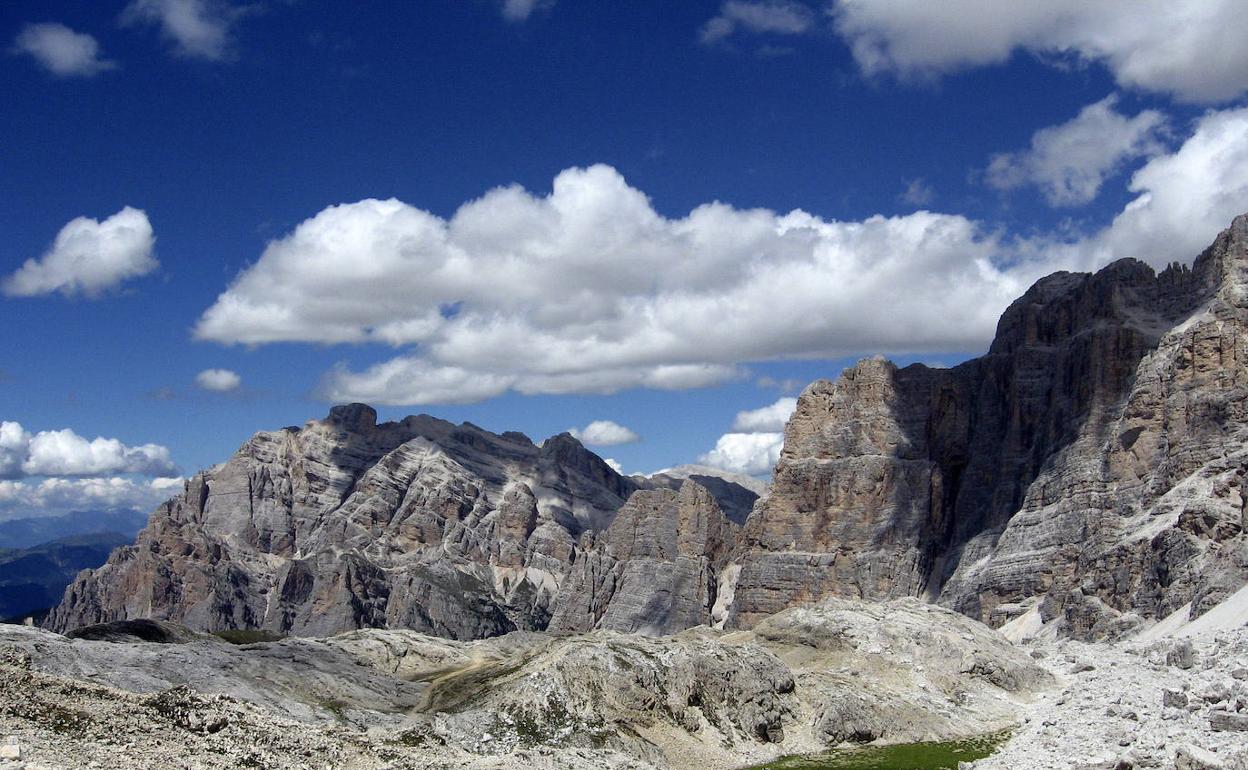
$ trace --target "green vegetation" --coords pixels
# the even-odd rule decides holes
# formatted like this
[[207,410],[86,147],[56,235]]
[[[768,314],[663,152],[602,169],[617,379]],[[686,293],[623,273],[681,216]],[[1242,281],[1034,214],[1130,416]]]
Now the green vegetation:
[[969,762],[989,756],[1008,738],[1008,731],[961,741],[902,744],[890,746],[866,746],[834,751],[826,754],[788,757],[759,767],[755,770],[956,770],[959,762]]
[[320,706],[334,715],[335,719],[341,722],[346,721],[344,711],[351,706],[345,701],[337,699],[323,699],[318,702]]
[[229,629],[212,632],[214,635],[232,644],[239,645],[278,641],[286,637],[285,635],[271,631],[256,629]]

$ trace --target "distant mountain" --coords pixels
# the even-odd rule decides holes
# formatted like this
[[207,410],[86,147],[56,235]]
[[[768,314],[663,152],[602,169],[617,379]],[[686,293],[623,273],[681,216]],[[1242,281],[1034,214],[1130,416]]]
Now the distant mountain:
[[149,515],[133,509],[106,509],[77,511],[54,517],[29,517],[0,522],[0,549],[24,549],[55,540],[77,535],[109,533],[119,534],[131,541],[146,524]]
[[[423,415],[380,424],[372,407],[355,404],[334,407],[325,419],[252,437],[228,462],[195,476],[182,495],[159,507],[133,547],[118,549],[106,564],[71,583],[60,606],[47,618],[47,626],[63,630],[94,623],[146,617],[179,621],[197,630],[256,629],[295,635],[330,634],[363,627],[407,628],[463,640],[547,627],[558,589],[583,549],[610,526],[618,509],[639,489],[661,486],[644,479],[623,477],[566,432],[536,445],[522,433],[493,434],[469,423],[458,425]],[[753,503],[753,493],[716,479],[715,488]],[[700,564],[685,571],[699,576]],[[683,617],[701,616],[691,608]]]
[[1192,621],[1240,590],[1248,577],[1248,216],[1244,214],[1187,268],[1177,264],[1160,272],[1129,258],[1092,273],[1057,273],[1037,282],[1003,314],[989,352],[952,368],[899,367],[871,358],[805,390],[787,424],[773,483],[763,495],[713,469],[681,467],[647,477],[623,477],[567,433],[536,445],[521,433],[495,434],[421,415],[378,425],[376,411],[362,404],[334,407],[327,418],[253,437],[228,462],[195,476],[181,495],[158,508],[134,547],[119,548],[105,565],[73,582],[44,625],[53,630],[142,617],[176,621],[198,630],[255,629],[294,635],[329,634],[362,627],[405,628],[463,640],[522,630],[671,632],[702,624],[747,629],[784,610],[834,597],[871,600],[919,596],[991,624],[1043,622],[1051,632],[1087,640],[1118,637],[1177,613]]
[[753,477],[698,464],[686,464],[658,471],[645,478],[649,483],[678,490],[684,480],[691,480],[710,491],[727,519],[738,525],[743,525],[750,514],[756,501],[766,494],[769,485]]
[[113,549],[132,541],[133,537],[116,533],[93,533],[74,535],[25,549],[0,549],[0,618],[19,620],[21,615],[45,610],[59,601],[67,585],[84,569],[98,567],[104,563]]

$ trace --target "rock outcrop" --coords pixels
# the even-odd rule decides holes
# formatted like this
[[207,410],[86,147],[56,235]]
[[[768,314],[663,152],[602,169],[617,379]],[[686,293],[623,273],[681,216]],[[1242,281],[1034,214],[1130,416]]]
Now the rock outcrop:
[[730,768],[794,753],[817,751],[845,740],[897,742],[964,737],[1001,729],[1015,720],[1021,706],[1054,683],[1027,654],[990,629],[952,611],[907,599],[876,606],[840,600],[779,614],[753,631],[696,630],[659,638],[609,631],[564,635],[520,632],[466,643],[402,630],[363,629],[323,639],[301,637],[237,646],[163,622],[121,622],[87,628],[73,640],[36,628],[0,625],[0,734],[22,745],[32,762],[77,767],[93,761],[134,768],[245,766],[395,768]]
[[727,520],[708,490],[692,479],[684,481],[678,492],[667,489],[637,491],[619,511],[609,528],[597,538],[593,548],[581,551],[556,601],[549,629],[553,631],[585,631],[600,629],[653,634],[668,634],[699,625],[710,625],[717,602],[719,577],[735,541],[736,526]]
[[661,486],[678,489],[685,479],[693,480],[710,491],[727,520],[739,525],[744,524],[758,500],[766,495],[768,487],[766,483],[748,475],[696,464],[688,464],[665,469],[640,480],[650,485]]
[[80,575],[46,623],[51,629],[68,630],[80,625],[133,618],[170,619],[200,630],[264,629],[279,633],[324,634],[361,627],[397,627],[464,639],[546,627],[559,585],[579,553],[578,539],[607,528],[624,502],[643,482],[621,476],[566,433],[537,446],[520,433],[495,435],[469,424],[457,426],[424,415],[378,425],[373,409],[359,404],[333,408],[327,419],[254,436],[226,463],[195,476],[180,496],[159,507],[134,546],[117,550],[103,567]]
[[1159,619],[1191,601],[1193,616],[1229,595],[1248,579],[1247,492],[1241,492],[1248,450],[1248,214],[1238,218],[1189,268],[1175,264],[1158,274],[1141,262],[1123,259],[1094,274],[1059,273],[1041,280],[1004,313],[988,354],[947,370],[915,365],[900,369],[881,359],[862,361],[834,382],[818,381],[805,390],[789,423],[772,490],[745,526],[731,624],[748,627],[771,613],[832,595],[880,599],[899,596],[923,596],[993,624],[1005,623],[1041,600],[1042,618],[1079,637],[1112,636],[1144,620]]

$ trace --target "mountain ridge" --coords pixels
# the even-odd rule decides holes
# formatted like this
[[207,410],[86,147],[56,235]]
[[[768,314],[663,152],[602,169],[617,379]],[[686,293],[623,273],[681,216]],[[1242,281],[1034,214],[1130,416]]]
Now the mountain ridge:
[[1176,264],[1158,272],[1136,259],[1119,260],[1094,273],[1057,273],[1039,280],[1005,311],[987,353],[946,370],[871,358],[806,388],[785,428],[784,447],[767,495],[691,471],[678,476],[624,477],[566,433],[536,445],[522,433],[494,433],[421,415],[378,425],[375,409],[361,404],[335,406],[324,420],[254,436],[230,461],[189,480],[184,494],[157,510],[137,547],[116,552],[107,565],[76,580],[47,622],[52,629],[151,615],[207,630],[239,627],[312,635],[362,627],[402,627],[463,639],[522,630],[611,628],[665,634],[698,624],[748,628],[775,612],[832,597],[878,600],[917,595],[998,626],[1033,611],[1068,635],[1094,639],[1121,635],[1190,604],[1194,618],[1248,580],[1248,492],[1240,489],[1248,463],[1248,221],[1240,216],[1189,267]]
[[[1041,603],[1046,621],[1059,621],[1071,635],[1092,638],[1121,634],[1125,628],[1159,619],[1204,592],[1193,608],[1214,604],[1248,579],[1248,562],[1238,488],[1248,457],[1226,458],[1229,439],[1241,454],[1248,441],[1242,426],[1248,403],[1248,216],[1240,216],[1188,267],[1175,264],[1159,272],[1136,260],[1120,260],[1095,273],[1058,273],[1040,280],[1005,311],[988,353],[946,370],[914,365],[901,369],[882,359],[866,359],[834,381],[821,380],[806,388],[788,425],[772,491],[745,528],[733,623],[746,626],[781,608],[831,595],[878,599],[908,595],[926,596],[996,626]],[[1214,538],[1179,526],[1162,526],[1144,548],[1127,553],[1117,541],[1146,529],[1166,495],[1221,462],[1221,503],[1182,493],[1176,503],[1210,517]]]
[[133,509],[113,508],[111,509],[73,511],[55,516],[37,516],[14,518],[0,522],[0,548],[27,548],[72,535],[114,532],[133,538],[147,523],[148,514]]
[[[545,628],[560,582],[575,560],[583,538],[605,530],[628,497],[639,489],[673,487],[672,479],[653,481],[622,476],[568,433],[556,435],[538,445],[519,432],[494,434],[469,423],[457,425],[424,414],[378,424],[376,411],[361,403],[333,407],[325,419],[252,436],[231,459],[188,480],[183,494],[158,508],[135,547],[119,549],[102,568],[85,574],[67,589],[64,603],[47,618],[49,627],[65,630],[90,623],[144,617],[179,621],[198,629],[262,628],[280,633],[328,633],[360,627],[405,627],[459,639]],[[753,493],[734,489],[734,500]]]

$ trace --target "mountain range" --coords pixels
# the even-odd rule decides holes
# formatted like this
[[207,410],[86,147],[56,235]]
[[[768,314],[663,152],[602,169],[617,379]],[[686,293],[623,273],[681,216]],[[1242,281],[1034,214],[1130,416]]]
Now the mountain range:
[[1007,309],[987,354],[946,370],[870,359],[805,389],[790,420],[771,488],[761,497],[741,484],[696,473],[624,478],[567,433],[536,444],[520,433],[494,433],[421,415],[378,425],[375,410],[360,404],[334,407],[325,419],[252,437],[228,462],[194,476],[180,495],[157,509],[135,545],[117,549],[103,567],[81,574],[46,621],[53,630],[134,618],[170,619],[200,630],[259,629],[310,636],[366,627],[405,628],[462,640],[519,631],[615,629],[661,635],[700,625],[745,629],[782,610],[827,599],[921,597],[994,625],[1034,625],[1083,639],[1112,638],[1175,614],[1191,619],[1225,599],[1248,580],[1248,494],[1242,487],[1248,455],[1248,216],[1240,216],[1188,267],[1175,265],[1159,272],[1136,260],[1120,260],[1094,273],[1058,273],[1040,280]]
[[115,533],[131,539],[147,525],[148,514],[137,510],[120,508],[107,509],[75,511],[56,516],[35,516],[15,518],[0,522],[0,549],[23,549],[71,536],[110,533]]
[[73,581],[81,570],[101,566],[114,549],[131,542],[133,537],[111,532],[103,532],[68,536],[27,548],[17,549],[0,548],[0,619],[22,620],[24,615],[38,615],[58,603],[66,586]]

